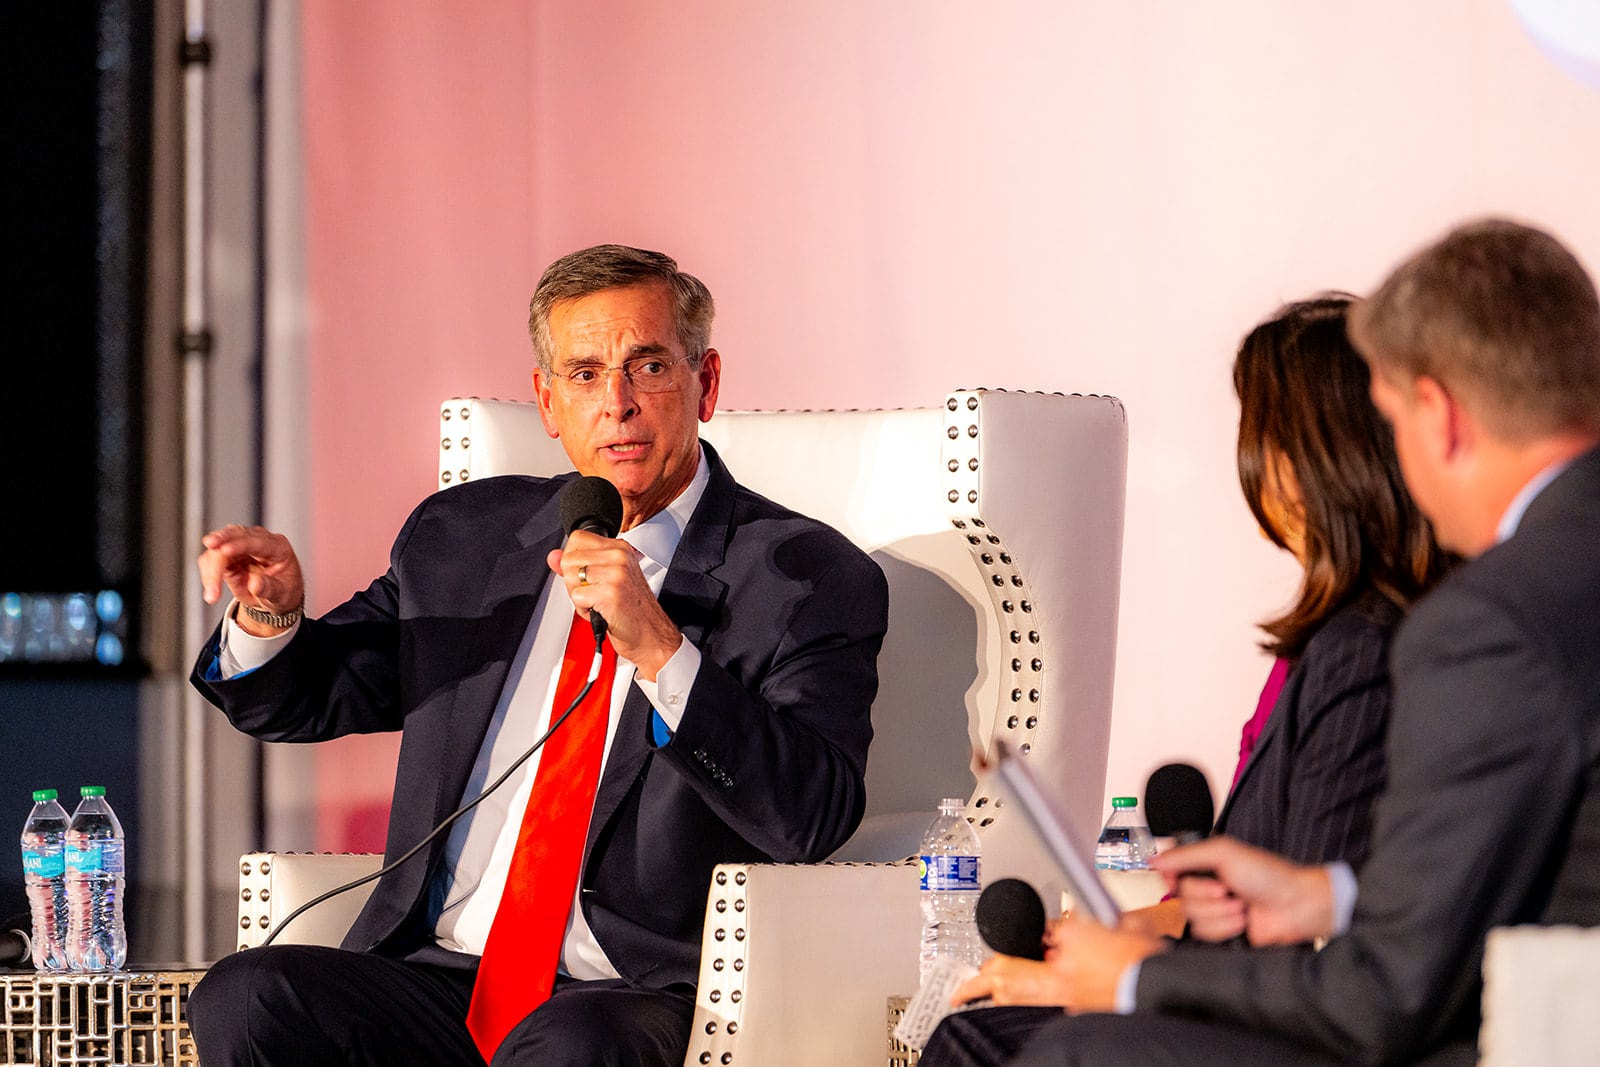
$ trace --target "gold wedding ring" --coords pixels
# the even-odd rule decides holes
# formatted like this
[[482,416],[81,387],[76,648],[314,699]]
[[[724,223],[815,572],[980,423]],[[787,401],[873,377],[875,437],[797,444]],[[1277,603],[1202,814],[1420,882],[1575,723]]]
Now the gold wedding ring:
[[580,585],[588,585],[587,572],[587,565],[582,565],[578,570],[578,580]]

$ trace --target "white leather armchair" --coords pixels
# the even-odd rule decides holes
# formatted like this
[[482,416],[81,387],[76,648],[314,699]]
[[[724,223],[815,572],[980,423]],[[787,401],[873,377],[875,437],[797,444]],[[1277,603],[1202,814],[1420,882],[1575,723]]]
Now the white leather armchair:
[[1548,1065],[1594,1063],[1600,1056],[1600,932],[1600,927],[1548,926],[1528,925],[1493,929],[1488,936],[1483,966],[1482,1023],[1479,1036],[1480,1067],[1544,1067]]
[[[880,562],[890,583],[890,627],[879,662],[880,686],[867,771],[867,812],[861,829],[826,865],[721,865],[709,889],[696,1014],[686,1064],[846,1064],[880,1062],[886,1051],[886,999],[916,991],[919,917],[914,853],[941,796],[963,794],[983,845],[983,878],[1025,877],[1052,899],[1062,879],[1029,829],[970,769],[971,752],[1001,739],[1028,758],[1088,843],[1101,819],[1117,624],[1127,436],[1124,408],[1110,397],[981,390],[952,392],[938,408],[867,411],[722,411],[701,428],[738,481],[837,528]],[[555,474],[572,468],[530,403],[468,398],[442,405],[439,486],[510,473]],[[241,946],[256,944],[293,906],[350,875],[320,871],[324,857],[256,854],[241,859]],[[357,893],[327,903],[318,931],[293,923],[278,940],[335,942],[361,902]],[[374,869],[377,857],[344,857],[339,862]]]

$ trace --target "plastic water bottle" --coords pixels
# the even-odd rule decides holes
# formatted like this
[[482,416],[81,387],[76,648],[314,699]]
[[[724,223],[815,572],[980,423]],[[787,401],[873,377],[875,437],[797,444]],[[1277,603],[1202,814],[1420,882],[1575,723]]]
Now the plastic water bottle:
[[68,825],[67,813],[58,802],[56,789],[33,791],[33,806],[22,831],[21,842],[25,886],[32,918],[32,956],[38,971],[63,971],[67,969],[66,942],[68,911],[65,877],[65,837]]
[[1113,811],[1103,828],[1097,841],[1095,858],[1096,868],[1115,870],[1148,869],[1148,859],[1156,852],[1154,839],[1144,818],[1138,810],[1137,798],[1121,796],[1112,798]]
[[939,814],[923,837],[920,850],[920,897],[923,919],[920,954],[920,975],[924,982],[938,959],[947,958],[977,967],[982,963],[983,946],[976,926],[975,911],[980,889],[980,843],[974,828],[964,815],[964,800],[949,797],[940,801]]
[[66,833],[66,881],[69,906],[67,956],[72,971],[120,970],[126,958],[127,946],[123,914],[123,896],[125,885],[124,833],[106,798],[104,786],[84,786]]

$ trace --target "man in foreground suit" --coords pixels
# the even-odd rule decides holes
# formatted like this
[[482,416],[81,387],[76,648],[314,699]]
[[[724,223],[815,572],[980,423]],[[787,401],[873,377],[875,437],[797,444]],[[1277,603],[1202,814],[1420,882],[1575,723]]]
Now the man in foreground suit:
[[1067,975],[1070,1011],[1132,1011],[1132,1015],[1078,1015],[1053,1022],[1014,1061],[1023,1065],[1142,1063],[1474,1063],[1484,941],[1491,927],[1525,923],[1600,924],[1600,300],[1578,261],[1550,236],[1519,224],[1491,221],[1459,228],[1408,261],[1351,314],[1351,337],[1371,365],[1373,401],[1392,424],[1406,482],[1443,544],[1472,559],[1416,606],[1395,640],[1387,786],[1378,803],[1372,851],[1357,880],[1346,868],[1301,868],[1223,837],[1171,852],[1155,863],[1170,876],[1214,871],[1217,879],[1181,878],[1192,925],[1215,941],[1244,932],[1256,949],[1219,945],[1173,948],[1140,936],[1068,919],[1054,932],[1051,958]]
[[[400,531],[386,575],[321,619],[300,618],[305,591],[293,550],[279,534],[233,526],[207,535],[199,566],[209,602],[226,586],[237,602],[200,658],[193,681],[241,730],[268,741],[316,741],[358,731],[404,730],[384,858],[391,863],[509,767],[567,705],[589,669],[597,687],[522,771],[417,856],[381,879],[340,950],[279,945],[224,957],[195,990],[188,1012],[207,1067],[249,1063],[681,1064],[687,1044],[708,879],[716,862],[822,860],[860,823],[878,650],[887,624],[887,591],[880,569],[839,534],[743,489],[696,430],[715,411],[721,357],[708,345],[713,306],[705,287],[662,254],[603,245],[564,257],[544,272],[531,304],[540,414],[579,472],[613,482],[623,499],[619,537],[565,528],[557,496],[572,479],[498,478],[464,484],[427,498]],[[615,666],[590,622],[602,615]]]

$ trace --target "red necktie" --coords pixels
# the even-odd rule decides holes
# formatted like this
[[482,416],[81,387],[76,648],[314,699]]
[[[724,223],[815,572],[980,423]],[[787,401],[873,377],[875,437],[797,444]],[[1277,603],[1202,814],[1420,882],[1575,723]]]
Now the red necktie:
[[[608,638],[603,642],[601,668],[591,691],[544,746],[503,892],[484,948],[467,1015],[467,1027],[486,1062],[511,1030],[550,996],[579,875],[581,857],[592,812],[604,744],[617,657]],[[559,716],[581,691],[593,662],[594,642],[591,624],[575,614],[554,696],[552,715]]]

